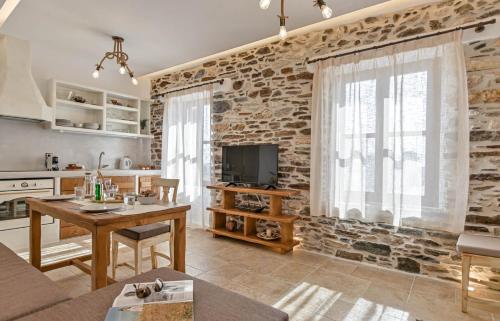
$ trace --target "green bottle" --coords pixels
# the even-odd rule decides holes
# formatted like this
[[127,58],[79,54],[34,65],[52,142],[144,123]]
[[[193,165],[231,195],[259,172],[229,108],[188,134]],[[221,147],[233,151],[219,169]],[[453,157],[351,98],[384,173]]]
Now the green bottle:
[[102,199],[102,183],[100,179],[98,179],[96,180],[95,189],[95,200],[97,201],[101,201]]

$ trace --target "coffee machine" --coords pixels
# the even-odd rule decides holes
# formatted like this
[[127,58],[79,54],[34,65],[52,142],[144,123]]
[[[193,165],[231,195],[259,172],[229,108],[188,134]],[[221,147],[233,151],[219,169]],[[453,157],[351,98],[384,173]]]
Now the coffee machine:
[[59,156],[55,155],[52,153],[45,153],[45,166],[48,171],[59,171]]

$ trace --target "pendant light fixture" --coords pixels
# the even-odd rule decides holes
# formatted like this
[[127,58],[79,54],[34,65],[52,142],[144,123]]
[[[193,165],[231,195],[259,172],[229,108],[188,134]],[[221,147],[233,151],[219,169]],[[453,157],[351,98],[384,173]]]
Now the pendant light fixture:
[[96,68],[92,74],[95,79],[99,78],[99,71],[104,68],[102,65],[105,60],[108,59],[112,60],[116,58],[116,63],[120,66],[118,70],[120,74],[125,75],[127,72],[129,76],[133,85],[138,85],[138,82],[134,75],[133,71],[129,67],[127,63],[129,57],[123,50],[122,46],[124,41],[123,37],[113,36],[112,38],[114,42],[114,47],[112,52],[106,52],[104,56],[96,66]]
[[[280,15],[278,15],[280,22],[280,27],[278,36],[282,41],[287,37],[286,22],[287,16],[285,16],[285,0],[281,0],[281,8]],[[317,6],[320,10],[323,18],[328,19],[332,17],[333,12],[331,8],[327,6],[325,0],[314,0],[313,6]],[[266,10],[270,7],[271,0],[259,0],[259,5],[262,10]]]

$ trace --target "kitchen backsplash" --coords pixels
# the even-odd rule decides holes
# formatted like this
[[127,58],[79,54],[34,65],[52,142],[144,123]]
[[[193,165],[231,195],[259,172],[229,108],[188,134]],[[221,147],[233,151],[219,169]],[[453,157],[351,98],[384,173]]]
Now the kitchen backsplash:
[[135,139],[64,133],[45,129],[42,124],[4,119],[0,119],[0,170],[44,170],[44,156],[46,152],[52,152],[60,157],[61,168],[70,163],[79,163],[84,165],[88,168],[96,168],[99,154],[103,150],[106,154],[102,163],[108,164],[110,168],[118,168],[119,159],[126,155],[130,157],[134,164],[149,164],[151,158],[150,149],[150,141],[145,139]]

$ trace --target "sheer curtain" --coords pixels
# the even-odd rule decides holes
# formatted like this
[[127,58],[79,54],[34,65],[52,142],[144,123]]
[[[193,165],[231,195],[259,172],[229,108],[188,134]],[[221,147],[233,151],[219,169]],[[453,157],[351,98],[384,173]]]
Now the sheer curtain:
[[191,209],[188,213],[188,224],[205,227],[208,222],[205,209],[210,203],[210,196],[205,187],[210,181],[211,160],[210,155],[210,112],[213,94],[211,86],[204,86],[168,95],[164,101],[165,105],[163,120],[162,153],[162,177],[180,179],[177,202],[191,203]]
[[316,66],[313,87],[311,189],[311,215],[322,215],[382,222],[397,225],[431,228],[456,232],[463,231],[468,195],[469,141],[467,88],[465,66],[460,32],[455,32],[319,62]]

